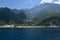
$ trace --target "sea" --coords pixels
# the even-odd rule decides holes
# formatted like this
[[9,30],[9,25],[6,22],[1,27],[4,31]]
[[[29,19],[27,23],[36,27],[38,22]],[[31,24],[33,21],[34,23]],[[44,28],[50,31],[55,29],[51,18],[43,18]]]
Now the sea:
[[60,28],[0,28],[0,40],[60,40]]

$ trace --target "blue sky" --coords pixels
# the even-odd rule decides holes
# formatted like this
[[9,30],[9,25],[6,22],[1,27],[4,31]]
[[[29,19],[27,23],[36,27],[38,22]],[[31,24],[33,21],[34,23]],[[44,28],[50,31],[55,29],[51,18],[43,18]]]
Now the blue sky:
[[0,7],[6,7],[16,9],[23,9],[28,8],[32,8],[37,5],[39,5],[39,4],[41,0],[0,0]]

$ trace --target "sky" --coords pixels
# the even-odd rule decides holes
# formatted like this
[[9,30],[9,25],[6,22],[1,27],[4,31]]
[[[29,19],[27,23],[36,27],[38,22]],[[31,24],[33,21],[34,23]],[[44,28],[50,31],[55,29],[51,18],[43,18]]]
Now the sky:
[[23,9],[30,8],[28,9],[32,8],[37,5],[47,3],[51,3],[60,4],[60,0],[0,0],[0,7],[6,7],[14,9]]
[[31,8],[39,4],[41,0],[36,1],[38,0],[0,0],[0,7],[7,7],[15,9],[20,9]]

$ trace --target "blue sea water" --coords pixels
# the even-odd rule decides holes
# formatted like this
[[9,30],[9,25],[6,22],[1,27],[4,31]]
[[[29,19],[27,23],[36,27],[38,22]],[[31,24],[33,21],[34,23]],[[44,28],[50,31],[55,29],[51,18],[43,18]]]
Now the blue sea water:
[[0,28],[0,40],[60,40],[60,28]]

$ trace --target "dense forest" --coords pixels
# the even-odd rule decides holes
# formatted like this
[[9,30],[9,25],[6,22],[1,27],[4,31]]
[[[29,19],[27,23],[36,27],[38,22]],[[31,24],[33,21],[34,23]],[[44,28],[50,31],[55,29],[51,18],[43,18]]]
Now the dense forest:
[[[26,20],[28,20],[32,17],[27,15],[31,15],[29,14],[25,14],[28,13],[28,12],[22,9],[23,10],[11,9],[6,7],[2,7],[1,9],[0,7],[0,25],[5,25],[14,24],[18,25],[17,24],[21,25],[19,24],[23,25],[21,24],[26,24]],[[28,17],[27,18],[27,16],[28,16]],[[29,19],[29,17],[30,17],[30,18]]]

